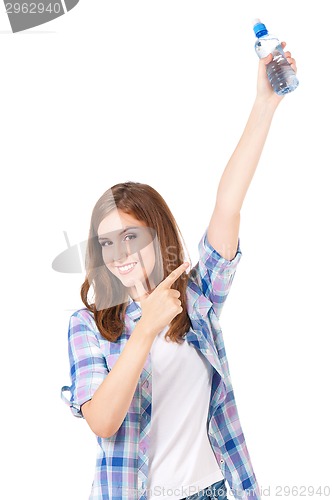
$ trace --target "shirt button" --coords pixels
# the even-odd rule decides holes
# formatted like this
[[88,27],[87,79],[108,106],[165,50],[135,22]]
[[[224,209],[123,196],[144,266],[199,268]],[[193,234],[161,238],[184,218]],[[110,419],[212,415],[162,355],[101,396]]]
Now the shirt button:
[[149,381],[147,380],[145,384],[147,388],[148,386],[149,388]]
[[224,463],[224,460],[222,459],[220,459],[220,463]]

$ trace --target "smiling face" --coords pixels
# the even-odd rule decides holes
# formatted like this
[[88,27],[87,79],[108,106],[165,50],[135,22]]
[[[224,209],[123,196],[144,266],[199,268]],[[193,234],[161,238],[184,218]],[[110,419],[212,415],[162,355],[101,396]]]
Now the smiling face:
[[102,254],[104,263],[111,273],[118,278],[127,289],[129,294],[134,300],[138,300],[135,284],[138,280],[141,282],[147,291],[151,291],[156,286],[150,278],[156,262],[153,241],[153,231],[149,228],[143,222],[138,220],[134,217],[114,208],[100,223],[98,229],[98,241],[102,248]]

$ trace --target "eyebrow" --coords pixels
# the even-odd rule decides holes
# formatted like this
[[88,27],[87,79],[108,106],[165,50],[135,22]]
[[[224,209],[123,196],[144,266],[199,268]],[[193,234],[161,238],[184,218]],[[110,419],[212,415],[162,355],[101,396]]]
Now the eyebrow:
[[[140,228],[137,226],[126,226],[124,230],[119,233],[119,235],[121,235],[127,231],[129,229],[136,229]],[[98,241],[102,241],[107,240],[110,238],[100,237],[98,235]],[[114,231],[111,233],[115,233],[118,231]]]

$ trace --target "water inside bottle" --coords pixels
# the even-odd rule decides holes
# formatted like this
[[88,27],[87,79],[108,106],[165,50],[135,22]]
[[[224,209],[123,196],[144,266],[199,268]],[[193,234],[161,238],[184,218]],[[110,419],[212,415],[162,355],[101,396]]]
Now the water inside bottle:
[[266,67],[267,74],[270,82],[275,92],[279,95],[283,95],[287,93],[291,92],[297,88],[299,82],[294,71],[288,62],[282,48],[279,44],[272,52],[272,60]]

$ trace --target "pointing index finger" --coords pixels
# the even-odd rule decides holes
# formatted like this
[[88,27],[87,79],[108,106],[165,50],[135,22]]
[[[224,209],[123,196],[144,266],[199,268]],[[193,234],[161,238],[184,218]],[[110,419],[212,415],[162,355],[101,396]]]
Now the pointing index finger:
[[162,285],[167,288],[170,288],[172,285],[180,276],[187,268],[190,264],[188,262],[184,262],[184,263],[170,273],[164,280],[161,284]]

